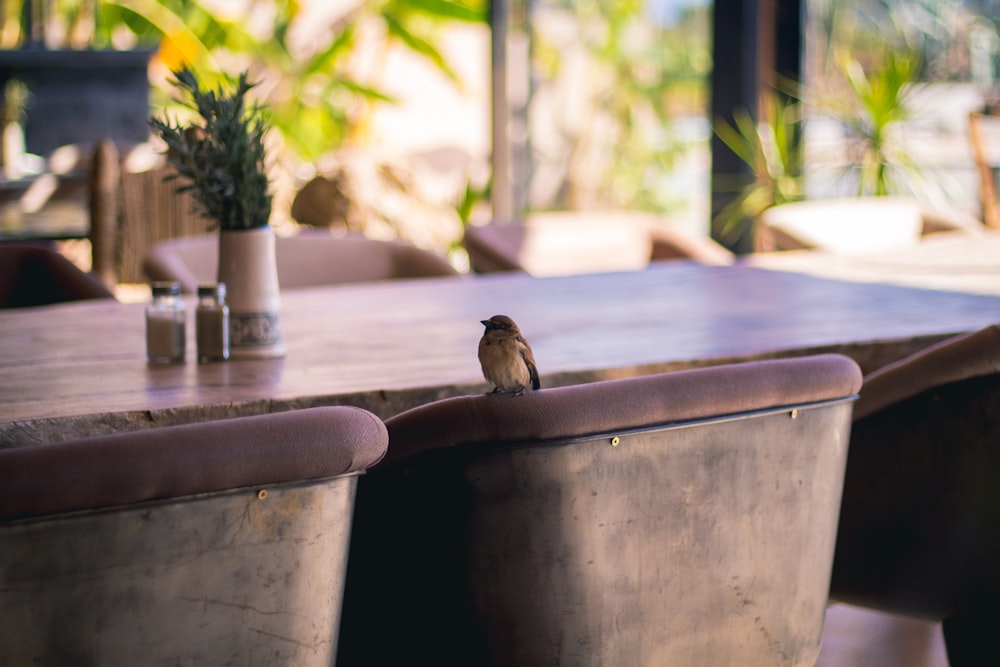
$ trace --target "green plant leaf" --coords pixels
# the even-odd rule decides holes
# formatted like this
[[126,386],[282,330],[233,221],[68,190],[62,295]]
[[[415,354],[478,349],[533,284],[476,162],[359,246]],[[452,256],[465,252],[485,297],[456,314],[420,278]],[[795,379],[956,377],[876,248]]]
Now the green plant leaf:
[[488,22],[488,13],[484,5],[476,6],[469,6],[446,0],[408,0],[406,5],[413,10],[421,12],[434,17],[457,20],[467,22]]
[[417,35],[407,28],[404,24],[388,13],[383,13],[382,17],[386,24],[390,34],[403,42],[412,50],[429,60],[444,74],[453,81],[458,82],[460,79],[444,57],[431,41]]
[[269,224],[272,203],[265,161],[265,137],[268,127],[260,108],[248,104],[247,95],[255,86],[244,71],[230,86],[230,90],[204,88],[193,71],[187,67],[174,72],[174,83],[179,92],[179,101],[197,111],[200,121],[183,126],[176,122],[155,118],[150,118],[150,126],[161,136],[168,147],[168,159],[183,180],[180,189],[190,191],[198,208],[224,230],[261,228]]

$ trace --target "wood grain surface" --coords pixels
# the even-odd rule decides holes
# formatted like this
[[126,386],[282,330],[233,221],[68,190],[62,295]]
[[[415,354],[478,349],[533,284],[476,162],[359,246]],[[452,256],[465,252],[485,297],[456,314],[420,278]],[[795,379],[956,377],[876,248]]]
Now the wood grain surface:
[[0,447],[56,442],[86,435],[328,404],[355,404],[386,417],[413,406],[447,396],[486,390],[475,353],[483,319],[502,312],[514,318],[534,349],[544,387],[752,359],[833,351],[851,355],[867,371],[947,337],[1000,321],[1000,296],[942,291],[834,280],[746,266],[710,267],[684,262],[666,262],[642,271],[549,278],[504,274],[413,280],[289,290],[281,294],[288,349],[286,358],[200,365],[195,362],[193,302],[189,302],[187,364],[157,367],[146,363],[143,305],[90,302],[0,312]]

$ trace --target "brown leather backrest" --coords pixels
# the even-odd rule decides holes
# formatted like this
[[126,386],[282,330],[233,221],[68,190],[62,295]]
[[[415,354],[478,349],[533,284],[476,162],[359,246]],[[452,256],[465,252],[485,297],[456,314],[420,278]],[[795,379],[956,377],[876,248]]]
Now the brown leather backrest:
[[96,276],[86,273],[56,251],[38,246],[0,243],[0,308],[28,307],[93,298],[114,298],[113,294]]
[[152,281],[178,282],[185,293],[195,294],[199,285],[213,284],[218,280],[217,273],[219,246],[217,233],[198,235],[163,241],[150,248],[143,261],[143,273]]
[[[342,237],[326,232],[303,232],[293,236],[276,238],[276,256],[279,284],[282,289],[302,287],[418,277],[453,276],[458,273],[444,258],[403,241],[380,241],[357,236]],[[181,282],[183,292],[194,293],[198,284],[215,282],[218,259],[218,234],[208,234],[166,241],[153,247],[145,258],[144,269],[150,279]]]
[[875,371],[867,375],[854,411],[854,419],[858,420],[884,408],[934,387],[970,378],[1000,373],[1000,325],[994,324],[983,329],[949,339]]
[[523,271],[540,276],[641,269],[648,265],[652,254],[652,241],[646,229],[629,222],[616,222],[593,217],[552,216],[543,218],[512,222],[497,222],[479,226],[471,225],[466,228],[463,241],[470,258],[471,266],[478,272],[509,271]]
[[276,245],[279,280],[282,288],[287,288],[409,278],[457,275],[457,271],[442,257],[403,241],[383,241],[356,236],[340,237],[320,232],[304,232],[294,236],[279,238]]
[[364,471],[384,455],[388,441],[385,426],[375,415],[356,407],[336,406],[129,432],[69,442],[0,450],[0,519],[5,520],[81,510],[96,509],[245,487],[323,478]]
[[466,227],[463,239],[473,270],[480,273],[507,271],[523,271],[537,275],[558,275],[574,273],[642,269],[652,261],[675,260],[690,260],[709,265],[727,265],[734,261],[730,252],[710,239],[689,234],[668,223],[660,216],[639,211],[609,211],[567,211],[532,213],[517,221],[498,221]]
[[861,387],[861,373],[855,361],[840,355],[819,355],[808,357],[743,363],[533,391],[520,396],[489,394],[445,399],[406,411],[386,421],[391,444],[385,462],[396,461],[428,449],[491,443],[541,441],[591,435],[853,396]]

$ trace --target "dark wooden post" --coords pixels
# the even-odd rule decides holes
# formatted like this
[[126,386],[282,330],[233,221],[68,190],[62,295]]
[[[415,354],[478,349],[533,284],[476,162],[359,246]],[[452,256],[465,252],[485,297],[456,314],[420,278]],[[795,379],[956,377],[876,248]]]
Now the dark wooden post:
[[90,235],[92,258],[92,269],[110,289],[117,283],[117,258],[120,182],[120,160],[118,151],[113,141],[109,139],[103,139],[97,144],[92,157],[90,180]]
[[[802,26],[802,0],[716,0],[714,10],[712,99],[710,112],[712,117],[733,124],[735,109],[747,110],[756,121],[759,116],[761,90],[772,87],[778,81],[800,81],[801,68]],[[753,170],[713,135],[711,143],[711,189],[712,237],[739,254],[752,253],[754,245],[753,220],[744,220],[736,231],[725,235],[715,217],[735,197],[739,190],[754,182]]]
[[[714,7],[713,36],[713,70],[711,92],[710,120],[734,123],[734,110],[745,109],[756,119],[759,93],[759,0],[716,0]],[[753,182],[753,171],[713,134],[711,141],[711,236],[737,254],[751,253],[753,246],[752,226],[749,221],[742,221],[740,229],[725,233],[716,219],[719,212],[734,199],[739,190]]]

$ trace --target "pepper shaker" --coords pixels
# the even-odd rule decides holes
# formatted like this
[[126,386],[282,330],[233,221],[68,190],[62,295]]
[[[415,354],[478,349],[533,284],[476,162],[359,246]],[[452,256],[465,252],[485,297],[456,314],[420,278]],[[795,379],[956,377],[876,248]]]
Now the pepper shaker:
[[184,303],[180,298],[180,283],[162,282],[153,282],[152,287],[152,300],[146,310],[147,355],[149,362],[158,364],[181,363],[185,360],[186,344],[186,312]]
[[226,294],[226,284],[221,283],[214,285],[203,285],[198,287],[198,303],[196,311],[196,335],[198,363],[228,360],[230,353],[229,309],[225,302]]

